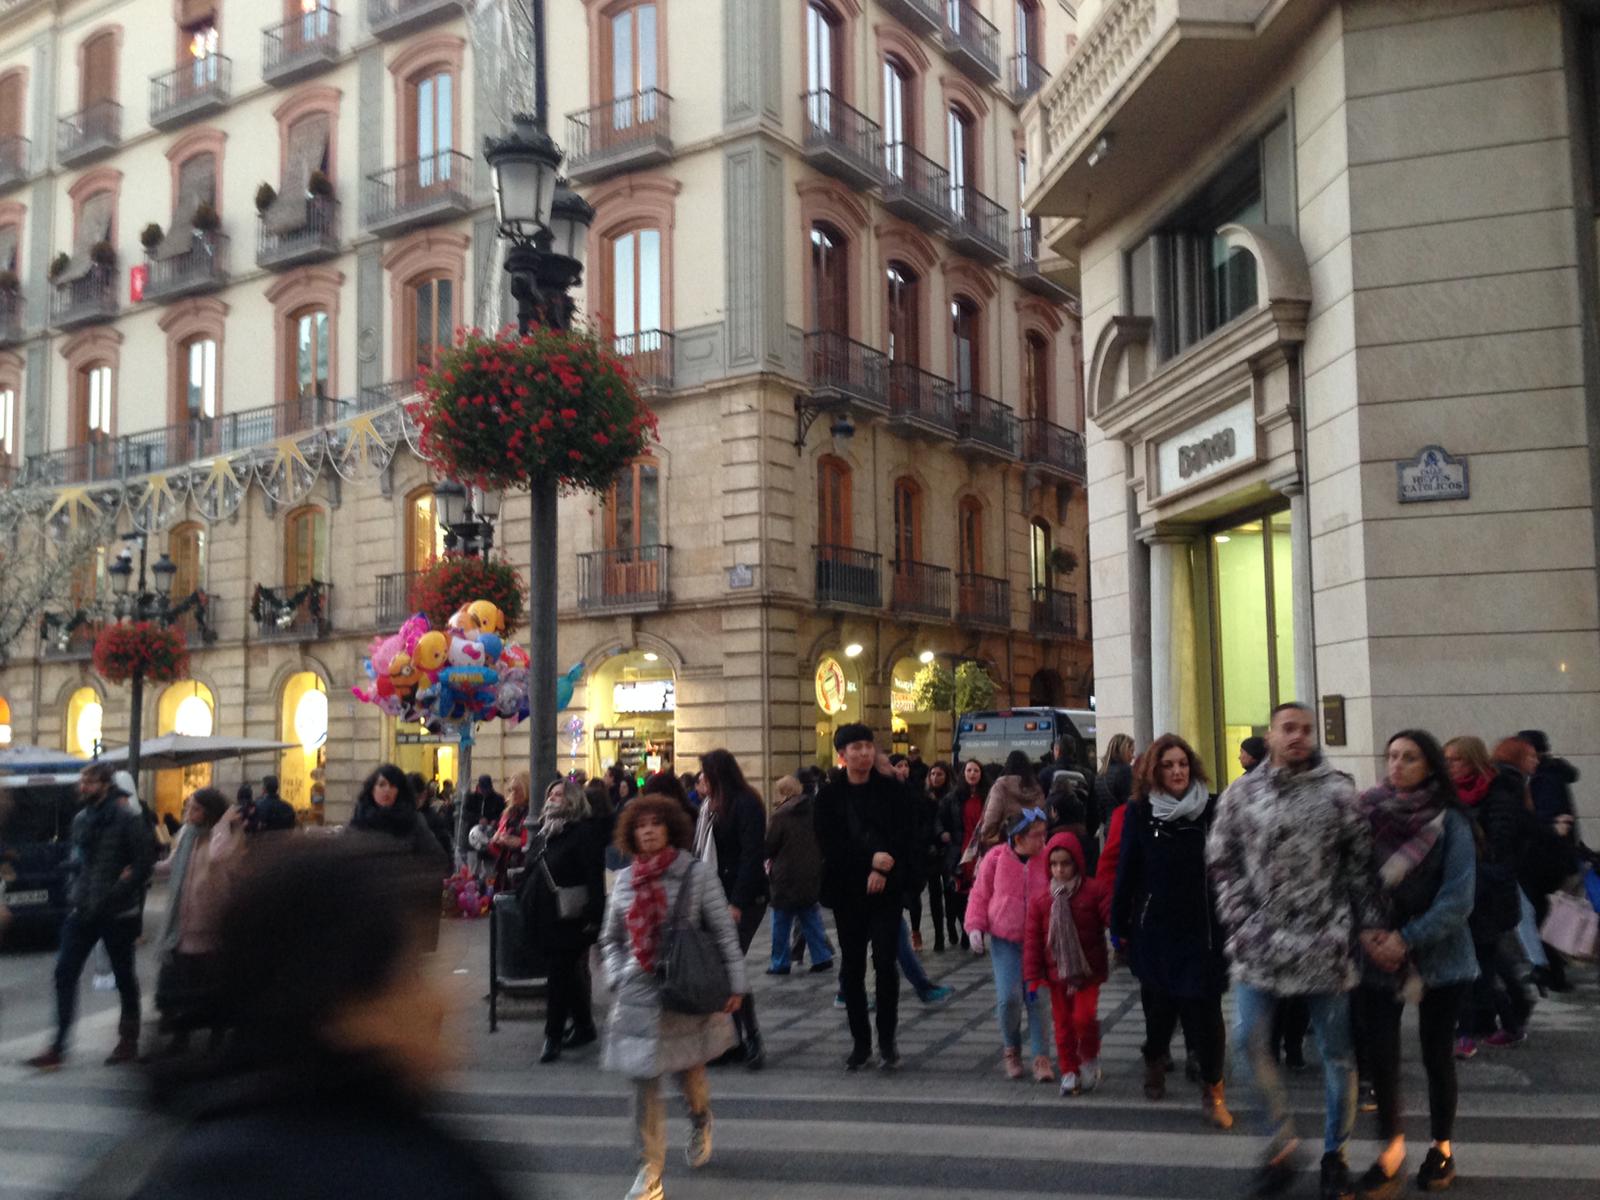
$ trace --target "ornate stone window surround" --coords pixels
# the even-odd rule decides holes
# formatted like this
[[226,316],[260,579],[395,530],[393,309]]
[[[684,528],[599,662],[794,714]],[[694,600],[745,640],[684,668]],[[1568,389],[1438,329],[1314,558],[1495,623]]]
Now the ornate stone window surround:
[[214,297],[189,299],[168,307],[158,322],[167,339],[169,424],[179,424],[188,418],[184,401],[189,365],[186,345],[197,339],[210,339],[216,343],[216,413],[220,418],[226,410],[224,399],[224,336],[229,305]]

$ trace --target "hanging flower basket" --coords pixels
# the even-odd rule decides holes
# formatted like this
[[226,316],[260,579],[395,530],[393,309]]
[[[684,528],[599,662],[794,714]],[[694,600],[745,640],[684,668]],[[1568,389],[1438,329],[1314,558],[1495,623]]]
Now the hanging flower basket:
[[93,648],[93,663],[96,671],[110,683],[122,684],[138,674],[155,683],[168,683],[187,678],[189,670],[189,653],[184,638],[176,630],[153,622],[146,621],[131,623],[112,623],[99,633]]
[[450,552],[420,574],[412,585],[408,601],[410,608],[425,614],[432,628],[441,629],[446,627],[451,616],[465,605],[476,600],[487,600],[496,605],[505,617],[508,632],[519,625],[526,610],[525,588],[515,570],[504,559],[487,559]]
[[470,330],[455,347],[441,354],[434,369],[421,380],[422,399],[415,407],[423,453],[438,469],[456,480],[492,489],[527,488],[533,479],[555,477],[565,489],[600,493],[656,439],[656,417],[641,400],[627,368],[607,346],[590,333],[536,329],[524,338],[509,328],[494,336]]

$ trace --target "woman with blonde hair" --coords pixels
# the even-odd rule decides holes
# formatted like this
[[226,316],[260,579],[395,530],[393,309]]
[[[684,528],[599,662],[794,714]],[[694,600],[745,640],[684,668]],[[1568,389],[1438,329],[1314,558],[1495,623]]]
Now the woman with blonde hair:
[[764,853],[770,865],[769,882],[771,897],[771,960],[766,974],[785,977],[791,970],[791,928],[797,922],[812,959],[812,974],[832,971],[833,953],[826,936],[819,905],[822,879],[823,861],[814,826],[814,799],[795,775],[781,778],[774,787],[774,811],[766,827]]
[[510,871],[521,867],[525,861],[527,842],[525,823],[529,814],[531,793],[529,772],[523,771],[512,775],[506,782],[505,805],[495,832],[490,839],[489,848],[495,861],[494,886],[498,892],[505,889]]

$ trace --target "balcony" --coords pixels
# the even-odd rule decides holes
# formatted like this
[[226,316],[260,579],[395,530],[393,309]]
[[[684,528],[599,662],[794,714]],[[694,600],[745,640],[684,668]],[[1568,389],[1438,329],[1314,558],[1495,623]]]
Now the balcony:
[[81,111],[59,119],[57,130],[57,156],[62,167],[75,168],[117,148],[120,144],[122,109],[120,104],[108,99],[94,103]]
[[824,407],[856,408],[864,415],[886,414],[889,409],[887,383],[889,362],[881,352],[838,333],[830,331],[815,331],[805,335],[805,352],[807,376],[812,402]]
[[204,58],[193,59],[164,74],[153,76],[150,81],[150,125],[159,130],[168,130],[188,121],[219,113],[228,105],[231,87],[231,58],[218,54],[211,54]]
[[336,198],[310,197],[305,201],[305,221],[292,228],[281,228],[270,210],[259,219],[256,264],[265,269],[279,270],[323,260],[338,255],[340,248],[341,204]]
[[113,319],[118,311],[117,288],[118,278],[115,266],[93,265],[86,274],[76,279],[54,284],[51,324],[58,329],[68,330]]
[[1037,636],[1078,638],[1077,607],[1076,593],[1063,592],[1047,586],[1035,586],[1031,592],[1030,615],[1030,632]]
[[11,346],[21,341],[24,336],[24,316],[26,308],[25,301],[19,291],[0,291],[0,346]]
[[982,83],[994,83],[1000,78],[1000,41],[997,27],[980,14],[973,5],[963,0],[947,0],[940,38],[940,44],[947,57],[965,72]]
[[50,486],[110,482],[122,479],[121,447],[114,439],[99,438],[88,443],[33,455],[27,459],[24,476],[28,484]]
[[954,404],[953,385],[947,380],[904,362],[890,362],[889,370],[890,427],[903,434],[937,440],[953,440],[957,435]]
[[40,657],[48,661],[86,661],[92,657],[93,648],[102,627],[99,623],[84,622],[69,630],[54,630],[41,626]]
[[1007,406],[982,394],[958,391],[955,395],[956,424],[958,433],[958,451],[969,456],[1005,461],[1015,461],[1019,453],[1018,420]]
[[1086,449],[1083,434],[1041,419],[1029,418],[1021,422],[1021,453],[1024,463],[1065,481],[1083,483],[1086,478]]
[[931,232],[942,232],[951,222],[949,175],[946,169],[904,143],[891,143],[885,147],[885,172],[882,178],[883,204],[890,212]]
[[415,161],[372,174],[365,180],[364,219],[369,231],[381,237],[395,236],[417,227],[462,217],[472,209],[472,158],[457,151],[442,151]]
[[1008,258],[1009,221],[1007,212],[998,202],[971,187],[952,188],[951,207],[954,215],[947,236],[953,248],[969,256],[995,264],[1004,262]]
[[225,285],[228,277],[227,265],[230,240],[227,235],[216,233],[203,234],[196,232],[191,238],[188,248],[164,258],[159,254],[151,259],[144,295],[147,300],[163,303],[216,290]]
[[408,619],[414,611],[411,602],[411,589],[422,572],[402,572],[377,576],[376,616],[375,620],[378,628],[392,631]]
[[951,571],[947,568],[915,561],[896,561],[891,579],[890,608],[897,613],[948,620],[951,612]]
[[309,641],[327,637],[334,628],[331,615],[333,585],[316,579],[301,587],[258,585],[256,597],[252,600],[251,613],[260,639],[274,641]]
[[619,612],[656,610],[665,607],[669,598],[670,547],[662,544],[649,544],[579,554],[578,602],[580,610],[586,612]]
[[28,138],[17,135],[0,137],[0,190],[8,189],[26,180],[29,174],[31,165],[31,143]]
[[926,36],[936,35],[943,26],[945,0],[879,0],[879,7],[884,9],[913,31]]
[[673,154],[670,132],[671,96],[654,87],[567,115],[567,175],[576,183],[592,183],[621,172],[640,170],[669,161]]
[[1011,269],[1020,285],[1026,289],[1058,303],[1069,303],[1073,295],[1041,268],[1043,241],[1038,224],[1030,223],[1013,230]]
[[957,592],[957,622],[963,625],[1000,630],[1009,630],[1011,623],[1009,580],[970,573],[959,576]]
[[805,160],[818,170],[841,179],[858,188],[877,187],[882,180],[883,160],[880,126],[830,91],[807,92],[803,97],[805,119],[803,149]]
[[845,606],[878,609],[882,607],[881,578],[881,555],[848,547],[824,544],[813,547],[815,559],[815,602],[823,606]]
[[401,38],[431,23],[460,16],[465,8],[462,0],[366,0],[366,6],[368,27],[376,38],[388,40]]
[[674,335],[660,330],[646,330],[641,332],[614,336],[612,349],[626,364],[640,389],[647,393],[660,393],[669,391],[673,388],[675,343]]
[[22,467],[11,461],[0,461],[0,492],[6,491],[19,486],[23,483],[24,476]]
[[1050,72],[1028,55],[1014,55],[1008,60],[1006,78],[1006,90],[1013,105],[1020,107],[1035,94],[1042,90],[1050,78]]
[[296,82],[335,64],[339,57],[339,13],[327,7],[319,7],[314,12],[298,14],[279,24],[265,28],[262,35],[262,77],[265,82],[279,86]]
[[172,619],[171,626],[185,639],[186,645],[193,648],[213,644],[217,639],[217,629],[221,614],[221,601],[214,595],[207,593],[204,606],[205,614],[203,625],[198,608],[189,610]]
[[401,379],[370,385],[362,388],[357,400],[357,408],[361,411],[371,411],[391,405],[403,403],[419,398],[421,393],[416,379]]

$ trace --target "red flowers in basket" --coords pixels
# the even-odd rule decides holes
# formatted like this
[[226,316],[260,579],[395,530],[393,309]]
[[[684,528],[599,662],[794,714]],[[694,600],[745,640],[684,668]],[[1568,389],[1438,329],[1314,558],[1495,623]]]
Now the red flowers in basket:
[[98,634],[93,651],[93,663],[96,671],[109,682],[121,684],[139,675],[152,682],[165,683],[185,679],[189,671],[189,651],[184,637],[174,629],[154,622],[110,623]]
[[433,629],[444,629],[462,607],[476,600],[488,600],[498,607],[505,618],[507,635],[521,623],[526,607],[525,589],[514,569],[502,559],[487,559],[455,553],[447,553],[418,576],[412,584],[408,600],[409,609],[424,613]]

